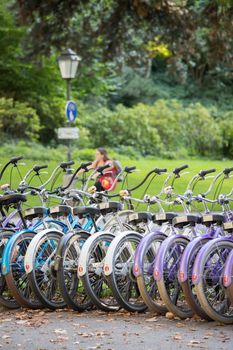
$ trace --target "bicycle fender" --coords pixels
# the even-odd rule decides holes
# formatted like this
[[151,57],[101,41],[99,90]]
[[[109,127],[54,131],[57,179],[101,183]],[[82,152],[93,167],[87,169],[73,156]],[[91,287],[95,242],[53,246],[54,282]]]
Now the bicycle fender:
[[103,269],[105,277],[106,276],[108,276],[112,274],[114,267],[113,261],[113,257],[118,245],[121,240],[128,237],[133,234],[139,236],[137,237],[141,240],[143,236],[139,233],[135,231],[123,231],[114,238],[109,247],[104,261],[104,269]]
[[223,283],[225,287],[229,287],[232,283],[233,285],[233,252],[232,250],[228,257],[225,264],[223,278]]
[[101,231],[99,232],[93,233],[84,244],[82,249],[80,255],[78,263],[78,276],[81,277],[85,275],[87,271],[86,266],[86,257],[89,251],[94,240],[103,235],[108,234],[112,236],[114,239],[115,235],[114,234],[108,231]]
[[156,281],[161,280],[163,275],[163,260],[164,262],[167,246],[169,244],[174,240],[178,238],[182,238],[187,240],[187,242],[190,242],[190,240],[186,237],[180,234],[176,234],[174,235],[169,237],[162,243],[160,247],[157,255],[155,259],[155,262],[154,267],[153,276]]
[[219,238],[213,239],[204,245],[199,252],[195,260],[192,275],[192,281],[196,286],[200,281],[201,275],[200,270],[201,264],[203,260],[206,250],[208,249],[213,245],[223,240],[228,242],[228,241],[232,242],[232,239],[230,238],[225,237],[223,238]]
[[133,269],[133,273],[135,277],[138,277],[142,274],[143,270],[143,258],[145,251],[146,248],[149,241],[153,241],[153,238],[158,235],[163,236],[165,240],[167,237],[168,236],[159,231],[154,231],[145,235],[140,242],[137,248],[135,253]]
[[27,274],[31,273],[33,269],[34,265],[34,252],[40,240],[49,233],[51,232],[55,232],[60,234],[61,236],[62,237],[64,233],[55,229],[46,229],[36,234],[36,235],[32,240],[29,245],[27,249],[24,261],[24,267]]
[[25,229],[18,232],[11,237],[7,243],[4,249],[2,257],[2,273],[4,276],[8,274],[10,271],[11,254],[12,248],[15,242],[22,234],[27,233],[32,233],[36,235],[36,232],[31,230]]
[[[190,242],[184,251],[184,252],[182,255],[182,256],[178,273],[178,279],[180,283],[181,283],[185,282],[188,278],[187,269],[187,265],[189,261],[190,255],[197,244],[203,240],[207,239],[207,237],[205,237],[201,236],[196,238]],[[212,239],[210,236],[209,239]]]
[[57,272],[59,270],[60,262],[62,259],[63,261],[64,253],[64,252],[68,244],[72,243],[72,238],[76,239],[75,238],[77,234],[78,236],[82,231],[90,236],[90,233],[87,231],[81,230],[79,231],[71,231],[64,235],[63,236],[59,242],[55,259],[54,268]]

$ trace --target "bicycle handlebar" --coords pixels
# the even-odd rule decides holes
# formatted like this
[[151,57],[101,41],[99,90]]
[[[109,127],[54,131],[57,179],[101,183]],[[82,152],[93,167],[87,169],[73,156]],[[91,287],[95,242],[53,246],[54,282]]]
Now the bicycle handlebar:
[[202,170],[197,174],[201,177],[204,177],[208,174],[215,172],[217,170],[214,168],[207,170]]
[[183,170],[189,167],[186,163],[185,165],[175,168],[173,171],[174,174],[177,175]]
[[166,173],[167,171],[167,169],[165,168],[154,168],[154,170],[153,171],[159,175],[163,173]]
[[102,173],[103,171],[104,170],[112,166],[112,164],[108,163],[110,164],[107,164],[103,166],[98,167],[96,170],[97,172]]
[[74,163],[75,162],[71,160],[71,161],[64,162],[60,163],[59,167],[63,169],[64,170],[69,166],[73,165]]
[[10,164],[12,164],[16,166],[16,163],[20,160],[24,158],[21,156],[17,156],[19,157],[14,157],[9,160],[4,166],[0,173],[0,179],[1,179],[5,171]]
[[223,171],[224,174],[227,175],[231,172],[233,171],[233,167],[229,168],[225,168]]
[[158,175],[162,174],[162,173],[167,171],[167,169],[154,168],[154,169],[149,172],[139,184],[130,189],[127,190],[130,192],[131,192],[137,189],[143,185],[151,174],[156,173]]
[[40,165],[42,166],[36,165],[33,167],[33,171],[35,171],[37,173],[42,169],[48,168],[48,165],[46,164],[44,165]]
[[126,173],[130,173],[136,169],[136,166],[132,166],[130,167],[126,166],[124,169],[124,170]]
[[85,170],[88,170],[90,169],[87,169],[89,165],[90,166],[92,164],[91,160],[90,162],[85,162],[81,163],[80,167]]
[[17,156],[19,157],[14,157],[10,159],[9,163],[14,164],[18,162],[19,160],[23,159],[23,156]]

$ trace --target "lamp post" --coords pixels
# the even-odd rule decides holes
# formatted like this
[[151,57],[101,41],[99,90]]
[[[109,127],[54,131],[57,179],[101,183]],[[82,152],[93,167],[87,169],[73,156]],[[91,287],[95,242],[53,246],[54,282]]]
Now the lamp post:
[[[66,98],[67,102],[70,101],[71,97],[71,80],[75,78],[79,62],[81,59],[73,50],[69,49],[63,51],[59,57],[58,62],[62,79],[66,80]],[[72,141],[68,140],[68,151],[67,158],[68,156],[68,161],[71,160],[71,142]],[[71,128],[71,123],[69,120],[67,123],[69,128],[70,126]]]

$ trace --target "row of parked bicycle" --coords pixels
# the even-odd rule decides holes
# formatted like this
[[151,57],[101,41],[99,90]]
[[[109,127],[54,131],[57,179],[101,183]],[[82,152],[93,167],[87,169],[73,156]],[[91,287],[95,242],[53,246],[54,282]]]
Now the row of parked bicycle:
[[[23,177],[15,191],[10,184],[0,186],[4,193],[0,197],[1,224],[0,233],[0,304],[10,308],[26,307],[34,309],[48,307],[52,309],[68,307],[78,311],[88,310],[95,307],[108,312],[124,308],[131,312],[143,312],[148,309],[162,315],[169,311],[182,319],[191,317],[195,314],[206,320],[215,320],[225,323],[233,323],[233,213],[229,205],[233,200],[233,189],[227,194],[220,193],[224,181],[230,181],[233,168],[226,168],[213,177],[208,189],[205,193],[194,194],[194,190],[198,182],[210,178],[215,169],[202,170],[191,179],[184,194],[178,194],[175,190],[175,181],[181,178],[187,165],[179,167],[168,173],[167,169],[153,168],[142,181],[132,188],[128,188],[128,179],[135,170],[134,166],[124,168],[115,181],[123,177],[120,190],[116,193],[109,191],[97,192],[94,186],[89,186],[91,178],[96,174],[103,174],[106,167],[100,167],[93,171],[89,169],[91,162],[83,163],[74,171],[66,186],[47,189],[60,172],[67,172],[74,163],[72,161],[59,164],[53,171],[47,181],[39,186],[32,186],[32,181],[40,179],[46,165],[35,166]],[[133,198],[133,192],[147,183],[153,186],[154,196],[144,194],[142,199]],[[37,196],[41,202],[40,206],[22,209],[29,196]],[[18,168],[18,162],[23,157],[14,157],[0,171],[1,182],[7,167]],[[74,180],[82,168],[82,178],[80,189],[71,188]],[[165,179],[160,191],[152,180],[163,175]],[[173,212],[163,209],[173,205],[181,205],[181,211]],[[135,203],[147,205],[147,211],[135,211]],[[47,207],[50,199],[59,200],[59,205]],[[218,212],[211,212],[208,207],[214,204],[220,207]]]

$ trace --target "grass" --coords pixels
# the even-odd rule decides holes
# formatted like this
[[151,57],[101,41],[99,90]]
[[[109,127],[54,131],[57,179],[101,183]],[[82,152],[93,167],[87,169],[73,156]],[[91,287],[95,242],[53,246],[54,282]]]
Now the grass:
[[[186,161],[180,160],[164,160],[166,159],[158,160],[144,159],[136,160],[128,159],[125,157],[121,157],[121,162],[123,166],[131,166],[133,165],[137,167],[137,171],[129,175],[129,187],[132,187],[139,183],[149,171],[156,167],[163,168],[167,168],[168,172],[171,172],[174,168],[187,163],[190,167],[182,172],[189,172],[175,181],[174,188],[174,193],[184,193],[190,179],[202,169],[216,168],[218,173],[226,167],[233,167],[233,162],[228,160],[226,161],[218,161],[198,159]],[[168,174],[157,176],[155,178],[146,192],[147,194],[154,195],[158,194],[167,175]],[[24,163],[21,160],[19,168],[23,176],[33,165],[38,164],[40,165],[45,163],[28,160]],[[213,178],[211,178],[199,182],[195,189],[195,193],[202,193],[206,191]],[[44,181],[48,178],[52,171],[59,162],[50,161],[48,164],[48,169],[44,169],[47,173],[41,176],[42,181]],[[220,193],[229,193],[233,187],[233,182],[231,178],[225,180]],[[17,188],[20,180],[20,178],[16,168],[13,168],[12,175],[12,188]],[[12,169],[8,168],[1,181],[1,184],[5,183],[9,183],[10,177],[10,173]],[[143,195],[146,185],[143,187],[133,192],[133,196],[137,198]],[[39,205],[39,202],[33,197],[28,201],[28,205]],[[62,184],[63,175],[62,173],[57,180],[55,186]],[[35,186],[41,183],[35,177],[31,184]],[[7,158],[2,158],[1,162],[2,166],[7,162]],[[121,188],[122,184],[120,182],[116,190],[117,191]],[[80,162],[76,162],[73,168],[77,168]],[[209,196],[213,198],[215,188]],[[178,208],[172,208],[180,211],[183,209],[179,206]]]

